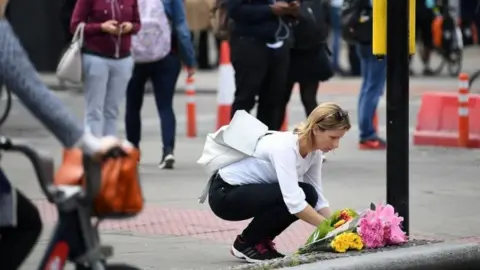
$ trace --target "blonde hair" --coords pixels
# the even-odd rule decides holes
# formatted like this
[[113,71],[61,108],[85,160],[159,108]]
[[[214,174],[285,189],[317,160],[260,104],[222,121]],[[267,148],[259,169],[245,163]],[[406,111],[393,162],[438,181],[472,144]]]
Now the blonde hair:
[[327,102],[319,105],[312,111],[305,122],[300,124],[294,129],[294,133],[298,134],[300,138],[304,138],[307,140],[308,144],[312,144],[313,129],[316,127],[323,131],[330,130],[349,130],[351,127],[350,120],[347,112],[342,109],[338,104],[331,102]]

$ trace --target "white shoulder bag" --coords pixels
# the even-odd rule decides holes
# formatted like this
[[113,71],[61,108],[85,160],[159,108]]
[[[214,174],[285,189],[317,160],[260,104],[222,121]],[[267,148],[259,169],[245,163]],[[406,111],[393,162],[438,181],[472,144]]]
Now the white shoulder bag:
[[204,167],[209,177],[207,184],[199,198],[199,202],[203,203],[207,196],[211,183],[211,176],[221,168],[253,155],[255,151],[258,142],[268,131],[268,127],[244,110],[240,110],[236,112],[229,125],[222,127],[214,133],[208,133],[202,154],[197,163]]
[[62,57],[57,67],[56,74],[58,78],[62,80],[67,81],[78,84],[82,83],[82,54],[81,50],[83,45],[84,37],[84,31],[85,23],[81,22],[77,27],[69,47],[65,52]]

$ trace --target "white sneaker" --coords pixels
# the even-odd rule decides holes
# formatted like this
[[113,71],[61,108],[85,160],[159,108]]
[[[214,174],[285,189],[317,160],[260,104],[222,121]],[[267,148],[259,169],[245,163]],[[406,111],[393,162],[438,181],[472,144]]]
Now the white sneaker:
[[158,168],[163,169],[173,169],[174,167],[175,159],[173,155],[174,154],[168,154],[162,158],[162,160],[158,166]]

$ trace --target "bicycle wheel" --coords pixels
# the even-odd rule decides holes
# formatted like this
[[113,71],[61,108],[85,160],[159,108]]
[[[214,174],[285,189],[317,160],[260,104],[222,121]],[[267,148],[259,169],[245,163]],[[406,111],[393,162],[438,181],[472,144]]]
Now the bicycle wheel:
[[460,73],[462,69],[463,61],[463,53],[460,49],[459,51],[452,52],[449,58],[447,65],[448,65],[448,69],[449,75],[453,77],[457,77]]
[[435,75],[439,75],[443,70],[447,62],[443,55],[442,56],[442,52],[437,49],[434,49],[431,51],[429,65],[434,76]]
[[473,93],[480,93],[480,70],[478,70],[470,76],[469,84],[470,92]]

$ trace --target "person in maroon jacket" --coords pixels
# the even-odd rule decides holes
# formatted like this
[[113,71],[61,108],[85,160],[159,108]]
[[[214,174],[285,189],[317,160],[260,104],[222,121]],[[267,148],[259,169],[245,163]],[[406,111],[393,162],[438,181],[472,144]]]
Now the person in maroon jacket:
[[85,120],[87,129],[96,136],[112,135],[117,136],[117,121],[120,103],[124,100],[128,82],[132,74],[134,62],[130,55],[131,43],[131,35],[136,34],[141,28],[137,0],[77,0],[71,19],[70,30],[74,33],[80,23],[85,22],[84,30],[83,63],[84,88],[86,107]]

